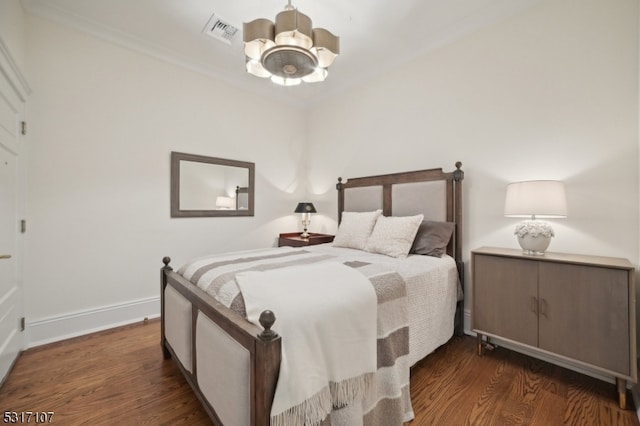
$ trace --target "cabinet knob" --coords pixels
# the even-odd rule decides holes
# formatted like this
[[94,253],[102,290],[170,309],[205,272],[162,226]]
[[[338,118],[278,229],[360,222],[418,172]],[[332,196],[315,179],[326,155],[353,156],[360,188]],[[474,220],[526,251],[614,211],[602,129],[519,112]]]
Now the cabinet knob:
[[531,296],[530,304],[530,308],[533,313],[537,315],[538,306],[538,302],[536,297],[535,296]]
[[3,254],[5,255],[0,255],[0,260],[5,259],[10,259],[12,256],[9,254]]

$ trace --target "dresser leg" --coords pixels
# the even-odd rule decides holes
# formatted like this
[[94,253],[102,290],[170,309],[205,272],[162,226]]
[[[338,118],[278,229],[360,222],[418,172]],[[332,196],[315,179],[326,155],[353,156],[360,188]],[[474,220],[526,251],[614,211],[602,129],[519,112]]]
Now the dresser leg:
[[487,336],[485,341],[483,341],[483,336],[479,333],[477,333],[477,352],[478,356],[483,356],[485,350],[490,350],[490,351],[496,348],[497,346],[491,343],[490,339],[492,339],[488,336]]
[[619,401],[619,405],[621,409],[626,409],[626,380],[620,378],[616,378],[616,383]]

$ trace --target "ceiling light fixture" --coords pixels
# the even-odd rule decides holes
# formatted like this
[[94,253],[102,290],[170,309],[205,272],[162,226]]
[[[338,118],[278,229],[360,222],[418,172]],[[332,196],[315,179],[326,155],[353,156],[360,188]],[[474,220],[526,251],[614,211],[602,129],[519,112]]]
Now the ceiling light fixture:
[[246,56],[246,69],[248,73],[263,78],[270,78],[275,83],[286,86],[298,85],[302,82],[317,82],[324,81],[328,74],[327,70],[339,53],[339,38],[327,30],[320,28],[313,28],[311,19],[297,10],[289,0],[284,11],[276,15],[275,24],[267,19],[259,19],[243,24],[244,51]]

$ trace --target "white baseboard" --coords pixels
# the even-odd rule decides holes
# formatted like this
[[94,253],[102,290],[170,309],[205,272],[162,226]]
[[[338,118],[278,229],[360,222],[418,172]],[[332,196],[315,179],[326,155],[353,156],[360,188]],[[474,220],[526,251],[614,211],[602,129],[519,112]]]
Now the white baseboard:
[[469,309],[464,309],[463,318],[463,329],[465,334],[475,336],[475,333],[471,332],[471,313]]
[[[577,366],[563,360],[541,353],[532,351],[517,345],[514,345],[496,338],[492,338],[491,343],[523,354],[529,356],[551,363],[570,370],[574,371],[611,383],[615,383],[615,378],[590,369]],[[471,329],[471,315],[470,310],[465,309],[464,314],[464,333],[474,337],[477,335]]]
[[31,320],[27,322],[25,341],[28,348],[58,341],[141,321],[147,318],[155,318],[160,316],[160,297],[155,297],[126,302],[121,304],[100,307],[41,319]]

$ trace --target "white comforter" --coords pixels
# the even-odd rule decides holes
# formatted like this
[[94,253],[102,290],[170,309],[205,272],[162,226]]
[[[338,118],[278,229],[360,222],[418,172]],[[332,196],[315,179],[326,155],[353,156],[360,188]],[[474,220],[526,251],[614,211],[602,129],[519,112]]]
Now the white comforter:
[[[453,323],[456,301],[460,292],[454,260],[447,256],[440,258],[413,255],[405,259],[397,259],[356,250],[332,247],[329,243],[297,249],[288,247],[231,253],[194,260],[181,268],[178,272],[225,305],[244,315],[245,308],[235,276],[244,271],[263,271],[301,263],[338,262],[353,268],[369,278],[385,275],[385,271],[396,271],[406,284],[404,296],[408,301],[405,311],[404,322],[398,322],[400,328],[408,329],[406,352],[402,352],[391,369],[378,365],[377,381],[384,378],[376,387],[379,393],[373,400],[365,396],[362,404],[351,404],[331,414],[331,424],[350,424],[361,423],[365,415],[371,420],[379,410],[376,404],[382,398],[386,400],[404,401],[405,406],[395,407],[400,411],[404,410],[403,422],[409,420],[414,416],[410,406],[409,385],[409,366],[421,359],[449,339],[453,333]],[[387,333],[384,329],[378,329],[378,340],[381,336],[387,341]],[[393,372],[393,380],[389,380],[388,372]],[[386,385],[393,382],[393,390]],[[279,319],[276,324],[286,322]],[[292,256],[296,258],[295,262],[291,261]],[[401,388],[401,395],[396,394]]]

